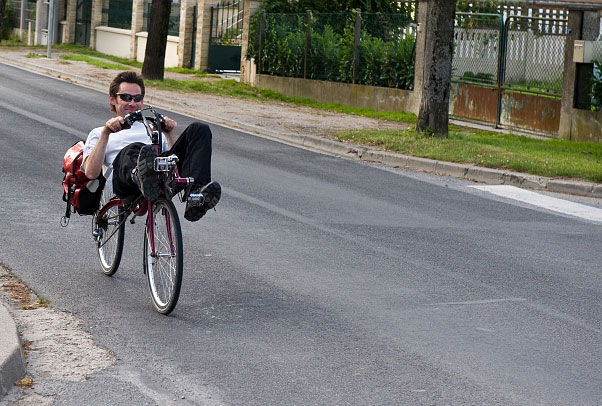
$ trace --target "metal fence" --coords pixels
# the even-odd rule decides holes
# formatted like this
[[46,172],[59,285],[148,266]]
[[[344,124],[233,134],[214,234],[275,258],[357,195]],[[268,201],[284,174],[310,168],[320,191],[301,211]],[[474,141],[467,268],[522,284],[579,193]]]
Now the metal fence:
[[211,72],[240,71],[240,67],[242,48],[242,40],[244,13],[243,1],[223,1],[211,7],[208,63],[207,70]]
[[[413,89],[415,57],[415,8],[406,14],[362,13],[314,13],[309,11],[304,14],[264,14],[261,18],[258,39],[258,69],[260,73],[282,76],[324,80],[408,89]],[[413,7],[415,2],[408,2],[408,8]]]
[[[179,36],[180,14],[180,0],[172,0],[171,3],[168,30],[168,35],[175,36]],[[144,2],[143,23],[142,30],[148,32],[148,27],[150,26],[151,0],[145,0]]]
[[502,45],[503,19],[501,15],[488,14],[457,13],[454,37],[454,53],[452,63],[452,81],[493,86],[497,85]]
[[505,87],[560,95],[562,91],[562,82],[564,67],[564,51],[568,29],[568,21],[537,17],[510,16],[506,21],[504,36],[506,44],[503,56],[504,63],[503,76],[503,83]]
[[243,18],[243,1],[227,1],[219,4],[211,8],[210,34],[211,44],[215,45],[236,46],[242,46]]
[[[28,23],[31,22],[33,27],[35,26],[36,14],[36,0],[26,0],[24,3],[20,0],[10,0],[11,19],[12,27],[16,29],[22,28],[24,30],[28,30]],[[23,4],[24,6],[23,15],[21,10]]]
[[524,16],[484,14],[457,13],[454,46],[454,56],[452,64],[452,80],[458,82],[466,82],[483,86],[501,86],[506,89],[525,91],[559,96],[562,91],[562,82],[564,63],[564,50],[568,28],[568,23],[564,16],[556,13],[555,18]]

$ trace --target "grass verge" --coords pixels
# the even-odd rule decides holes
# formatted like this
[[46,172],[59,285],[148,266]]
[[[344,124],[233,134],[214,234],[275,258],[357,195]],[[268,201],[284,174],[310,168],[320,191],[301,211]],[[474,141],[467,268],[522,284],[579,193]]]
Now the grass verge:
[[459,127],[450,132],[448,138],[436,138],[416,131],[412,128],[400,131],[388,130],[352,131],[340,132],[336,136],[339,140],[374,146],[408,155],[451,162],[469,163],[484,167],[504,169],[548,177],[576,178],[602,183],[602,145],[597,144],[581,143],[555,139],[536,139],[510,134],[501,134],[488,131],[472,130]]
[[186,92],[199,92],[209,94],[222,95],[246,99],[252,99],[262,101],[278,101],[303,106],[316,108],[324,110],[400,122],[414,123],[416,119],[415,115],[403,112],[380,112],[362,108],[345,106],[338,104],[334,104],[320,103],[312,99],[286,96],[272,90],[254,87],[229,79],[214,81],[180,80],[172,79],[165,79],[162,81],[144,81],[148,86],[168,90],[174,90]]
[[69,61],[80,61],[85,62],[89,64],[103,69],[126,70],[130,69],[132,67],[116,63],[107,62],[107,61],[95,58],[86,55],[74,54],[70,53],[68,54],[59,55],[61,59]]

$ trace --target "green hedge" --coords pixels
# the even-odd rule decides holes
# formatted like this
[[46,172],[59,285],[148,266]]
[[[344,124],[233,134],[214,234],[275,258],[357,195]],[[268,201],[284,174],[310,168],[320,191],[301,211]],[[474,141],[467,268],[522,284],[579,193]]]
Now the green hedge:
[[[261,73],[278,76],[291,77],[306,77],[312,79],[352,83],[355,19],[355,13],[313,13],[311,17],[311,37],[306,71],[305,51],[307,30],[306,14],[266,14],[266,22],[261,61]],[[361,13],[362,26],[359,48],[359,64],[355,83],[373,86],[391,87],[412,90],[413,86],[415,55],[415,41],[412,35],[405,35],[401,32],[411,20],[408,15],[373,13]],[[259,25],[257,20],[251,30],[256,32],[251,36],[247,58],[258,58],[258,41]]]

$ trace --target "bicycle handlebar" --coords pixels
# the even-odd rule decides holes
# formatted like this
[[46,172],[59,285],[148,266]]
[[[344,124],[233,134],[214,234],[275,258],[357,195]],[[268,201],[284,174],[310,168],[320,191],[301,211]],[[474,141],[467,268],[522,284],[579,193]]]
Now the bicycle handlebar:
[[165,125],[163,119],[163,115],[154,111],[154,109],[150,108],[152,112],[154,113],[154,117],[144,117],[142,113],[145,110],[150,109],[146,108],[127,114],[124,118],[124,123],[129,129],[134,122],[147,120],[151,122],[155,125],[157,125],[157,121],[159,121],[161,125],[161,131],[164,132],[166,131]]
[[129,128],[134,122],[138,121],[142,121],[143,119],[141,110],[139,110],[128,114],[124,116],[124,124],[126,124]]

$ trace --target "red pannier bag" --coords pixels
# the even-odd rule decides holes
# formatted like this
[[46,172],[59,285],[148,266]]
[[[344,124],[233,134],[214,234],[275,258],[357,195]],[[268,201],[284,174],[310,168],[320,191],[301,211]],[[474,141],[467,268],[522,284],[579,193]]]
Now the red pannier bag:
[[83,215],[89,215],[93,214],[98,210],[103,190],[106,180],[102,174],[96,179],[89,179],[84,173],[81,168],[83,157],[84,141],[79,141],[66,151],[63,161],[63,169],[64,175],[62,183],[64,191],[63,195],[63,199],[67,204],[66,210],[62,223],[67,226],[71,211]]

